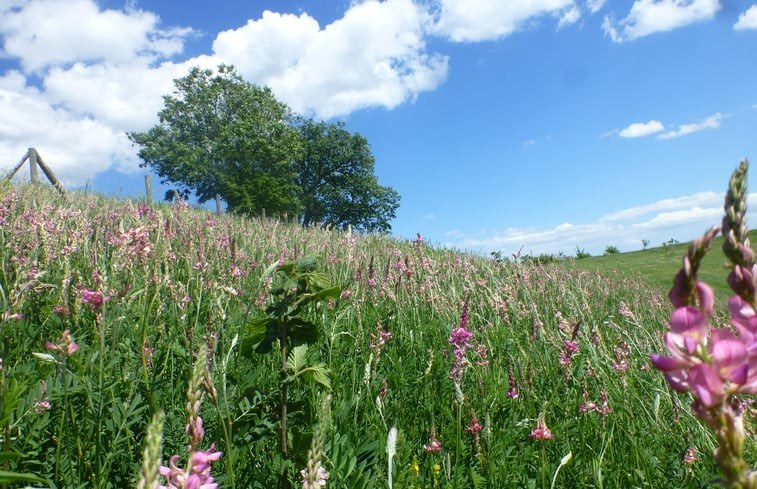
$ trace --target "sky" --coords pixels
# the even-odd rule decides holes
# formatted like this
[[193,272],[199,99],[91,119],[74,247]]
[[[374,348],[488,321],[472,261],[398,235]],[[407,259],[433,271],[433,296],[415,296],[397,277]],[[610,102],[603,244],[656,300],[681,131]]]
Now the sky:
[[[257,1],[157,0],[0,0],[0,175],[8,174],[30,147],[36,147],[67,189],[88,189],[119,196],[143,196],[146,173],[125,132],[147,130],[157,123],[164,96],[173,93],[173,81],[195,66],[211,69],[229,63],[252,84],[271,87],[275,97],[306,118],[346,123],[346,130],[363,135],[372,147],[378,181],[397,190],[402,198],[391,230],[399,239],[413,239],[418,232],[431,244],[486,254],[601,253],[610,245],[627,252],[673,240],[687,242],[720,222],[727,180],[743,158],[757,159],[757,3],[750,0],[268,0]],[[154,175],[153,193],[157,200],[165,189]],[[28,178],[28,168],[16,177]]]

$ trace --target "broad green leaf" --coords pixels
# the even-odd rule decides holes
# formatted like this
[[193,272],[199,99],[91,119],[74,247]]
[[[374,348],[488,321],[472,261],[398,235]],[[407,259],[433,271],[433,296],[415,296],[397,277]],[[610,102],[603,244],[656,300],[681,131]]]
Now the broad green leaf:
[[307,351],[308,347],[306,343],[293,348],[290,352],[287,361],[287,366],[290,371],[296,376],[298,375],[300,370],[306,365],[307,359]]
[[330,372],[324,363],[320,363],[313,366],[305,368],[299,372],[299,375],[309,382],[316,383],[321,385],[328,390],[331,390]]
[[317,257],[313,255],[308,255],[303,257],[302,257],[296,261],[296,271],[300,273],[306,272],[310,272],[316,268],[317,264]]

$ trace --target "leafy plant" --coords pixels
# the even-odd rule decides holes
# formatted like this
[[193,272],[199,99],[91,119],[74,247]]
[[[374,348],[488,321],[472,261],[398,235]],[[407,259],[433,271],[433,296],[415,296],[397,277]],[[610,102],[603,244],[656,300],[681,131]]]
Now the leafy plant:
[[257,353],[271,353],[274,342],[279,341],[281,360],[281,373],[279,386],[281,394],[280,417],[280,448],[282,455],[286,457],[288,450],[287,427],[286,423],[288,386],[299,378],[312,381],[330,389],[330,383],[325,365],[319,364],[308,367],[306,363],[307,345],[317,343],[319,331],[317,324],[305,317],[306,309],[322,302],[338,298],[342,288],[329,285],[328,276],[317,268],[317,258],[313,256],[306,256],[291,263],[285,264],[274,263],[266,271],[263,277],[272,277],[270,293],[271,303],[265,308],[266,316],[252,321],[247,326],[246,336],[243,340],[243,348],[248,350],[251,345]]

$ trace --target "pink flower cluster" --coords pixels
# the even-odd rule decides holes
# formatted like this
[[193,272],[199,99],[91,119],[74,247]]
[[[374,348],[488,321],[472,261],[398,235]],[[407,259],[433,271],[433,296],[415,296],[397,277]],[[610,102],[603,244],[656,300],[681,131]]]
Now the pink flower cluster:
[[453,347],[453,353],[454,357],[453,364],[450,370],[450,379],[454,382],[459,385],[461,381],[464,370],[468,363],[466,356],[467,351],[474,347],[470,342],[473,333],[467,327],[469,317],[467,300],[460,319],[459,327],[453,328],[448,341]]
[[694,409],[698,416],[706,422],[712,421],[707,414],[708,409],[720,407],[733,394],[739,392],[757,394],[757,313],[753,307],[739,296],[732,297],[728,304],[732,323],[738,334],[724,328],[710,329],[708,323],[714,303],[714,294],[712,288],[701,282],[696,282],[696,289],[699,300],[699,307],[687,306],[675,294],[671,294],[671,299],[676,308],[671,317],[670,330],[663,338],[671,356],[650,355],[653,365],[664,373],[673,389],[684,392],[689,390],[695,398]]
[[49,341],[45,345],[47,349],[53,351],[62,353],[66,356],[69,356],[78,350],[78,345],[72,338],[70,334],[70,330],[66,329],[62,334],[61,337],[57,343],[53,343]]
[[103,295],[103,293],[99,291],[94,291],[88,288],[81,290],[82,298],[81,300],[83,304],[89,304],[89,309],[96,312],[102,309],[104,303],[110,301],[111,297],[108,295]]
[[218,460],[222,453],[219,451],[215,451],[215,446],[213,443],[207,451],[195,451],[190,454],[190,459],[189,467],[185,470],[180,468],[176,465],[179,459],[179,455],[174,455],[170,458],[169,467],[161,466],[159,470],[161,475],[167,479],[167,484],[159,486],[162,489],[216,489],[218,485],[210,474],[211,467],[210,463]]

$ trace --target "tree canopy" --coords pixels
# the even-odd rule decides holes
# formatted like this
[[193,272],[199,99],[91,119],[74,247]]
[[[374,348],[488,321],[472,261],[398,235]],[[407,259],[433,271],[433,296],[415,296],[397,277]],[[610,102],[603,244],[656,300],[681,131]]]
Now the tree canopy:
[[343,123],[330,123],[307,120],[298,127],[303,140],[304,152],[298,163],[298,177],[297,182],[301,192],[301,201],[304,209],[303,224],[308,225],[318,222],[330,223],[338,227],[345,227],[349,225],[368,230],[389,231],[389,221],[395,217],[395,212],[399,204],[399,194],[391,188],[379,185],[377,178],[374,174],[374,158],[367,140],[359,134],[352,134],[345,130]]
[[195,194],[201,203],[220,195],[225,200],[230,211],[257,214],[265,210],[270,215],[286,214],[299,216],[303,225],[322,223],[342,227],[350,226],[369,231],[387,231],[399,205],[399,194],[391,188],[380,185],[374,173],[374,159],[366,139],[345,129],[343,123],[316,122],[299,117],[275,98],[270,89],[259,87],[246,81],[230,66],[221,65],[216,72],[194,68],[184,77],[175,80],[174,94],[164,96],[164,107],[158,114],[160,123],[146,132],[130,132],[127,137],[140,147],[141,167],[149,167],[161,177],[163,183],[172,183],[182,195]]

